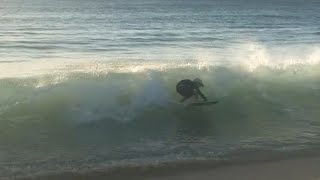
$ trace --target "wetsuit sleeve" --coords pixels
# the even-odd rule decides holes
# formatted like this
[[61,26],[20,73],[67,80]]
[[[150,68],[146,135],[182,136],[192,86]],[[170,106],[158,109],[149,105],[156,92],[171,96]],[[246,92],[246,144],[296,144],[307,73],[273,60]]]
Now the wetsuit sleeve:
[[197,93],[199,94],[204,101],[207,101],[207,99],[204,95],[200,90],[199,88],[196,88]]

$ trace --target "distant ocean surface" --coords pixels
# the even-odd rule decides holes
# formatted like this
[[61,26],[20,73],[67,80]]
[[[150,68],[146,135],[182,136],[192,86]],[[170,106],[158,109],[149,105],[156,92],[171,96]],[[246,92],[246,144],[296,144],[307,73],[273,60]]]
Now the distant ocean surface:
[[[198,160],[219,161],[248,160],[280,153],[320,152],[320,1],[316,0],[154,0],[10,0],[0,0],[0,179],[10,179],[55,173],[92,171],[98,169],[123,168],[134,165],[142,167],[164,163],[190,162]],[[200,77],[205,85],[202,92],[211,100],[219,100],[218,105],[190,108],[175,103],[181,98],[175,91],[175,84],[183,79],[191,79]]]

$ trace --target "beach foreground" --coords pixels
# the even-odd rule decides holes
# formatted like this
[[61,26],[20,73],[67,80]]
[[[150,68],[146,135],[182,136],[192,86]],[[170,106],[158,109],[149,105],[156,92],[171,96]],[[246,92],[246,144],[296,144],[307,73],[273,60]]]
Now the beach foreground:
[[100,170],[98,171],[83,173],[78,173],[68,172],[60,174],[40,176],[31,179],[92,179],[98,180],[103,179],[114,180],[129,179],[150,180],[148,179],[157,180],[192,180],[196,179],[207,180],[215,179],[224,180],[288,180],[320,180],[320,173],[319,169],[320,165],[320,157],[306,157],[308,158],[303,158],[284,160],[251,162],[253,163],[231,164],[227,163],[221,166],[212,165],[204,163],[190,165],[183,165],[176,167],[168,167],[148,168],[142,169],[135,167],[128,169],[115,172],[108,172]]

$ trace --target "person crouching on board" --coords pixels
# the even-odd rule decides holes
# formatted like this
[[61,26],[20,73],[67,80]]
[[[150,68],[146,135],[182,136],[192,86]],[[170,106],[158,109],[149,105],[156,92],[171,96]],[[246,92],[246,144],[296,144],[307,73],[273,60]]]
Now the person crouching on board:
[[203,100],[206,101],[207,101],[207,99],[204,95],[200,90],[199,88],[202,87],[204,87],[204,85],[200,79],[198,78],[197,78],[192,81],[188,79],[182,80],[176,85],[176,90],[179,94],[183,96],[183,99],[180,100],[180,102],[183,102],[188,99],[192,97],[195,97],[197,100],[199,94]]

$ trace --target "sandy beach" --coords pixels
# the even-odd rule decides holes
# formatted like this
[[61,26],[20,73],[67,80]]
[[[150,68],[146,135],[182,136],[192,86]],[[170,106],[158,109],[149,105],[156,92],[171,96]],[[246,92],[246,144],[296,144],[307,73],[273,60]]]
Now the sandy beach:
[[170,176],[162,177],[153,177],[150,179],[159,180],[191,180],[198,179],[209,180],[213,179],[226,180],[320,180],[320,158],[304,158],[306,159],[285,160],[269,162],[257,163],[242,165],[234,165],[213,169],[194,171],[189,171]]
[[34,177],[29,179],[42,179],[53,180],[70,179],[85,180],[89,179],[102,180],[108,179],[109,180],[122,180],[126,179],[143,180],[196,180],[194,179],[209,180],[215,179],[224,180],[320,180],[320,157],[309,157],[304,158],[270,161],[259,161],[255,162],[234,164],[212,165],[206,163],[202,163],[189,165],[152,167],[153,168],[142,168],[134,167],[127,169],[121,169],[113,172],[109,172],[101,170],[84,173],[80,173],[68,172],[60,174],[54,174]]

